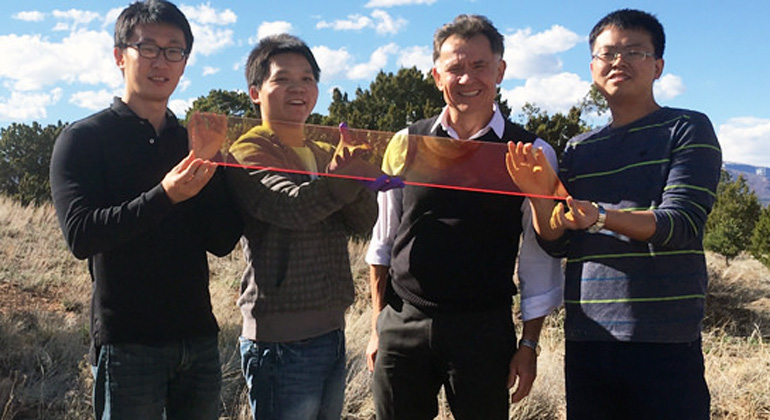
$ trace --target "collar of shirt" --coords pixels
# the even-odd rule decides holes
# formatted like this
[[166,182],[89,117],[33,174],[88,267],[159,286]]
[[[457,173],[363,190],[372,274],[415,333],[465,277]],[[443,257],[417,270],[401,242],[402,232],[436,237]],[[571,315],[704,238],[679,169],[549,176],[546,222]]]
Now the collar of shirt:
[[[493,115],[488,124],[469,138],[471,140],[479,138],[486,134],[489,130],[493,130],[498,137],[502,139],[505,128],[505,120],[497,104],[493,102]],[[459,137],[455,130],[449,125],[448,116],[448,106],[444,106],[443,110],[430,131],[435,132],[439,124],[449,135],[452,139],[459,139]]]
[[[122,118],[134,118],[149,123],[146,119],[140,117],[132,110],[129,107],[120,97],[114,97],[112,105],[110,107],[112,111]],[[179,121],[171,110],[167,108],[166,111],[166,124],[163,131],[180,127]]]

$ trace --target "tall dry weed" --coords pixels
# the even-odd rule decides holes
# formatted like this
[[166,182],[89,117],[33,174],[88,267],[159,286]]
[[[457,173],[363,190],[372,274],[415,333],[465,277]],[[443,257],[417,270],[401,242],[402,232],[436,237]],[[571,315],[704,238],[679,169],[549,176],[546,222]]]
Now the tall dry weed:
[[[75,260],[67,250],[51,206],[24,207],[0,197],[0,312],[0,420],[45,419],[89,419],[91,376],[86,357],[88,342],[88,304],[90,297],[90,280],[85,262]],[[712,418],[716,420],[770,420],[770,274],[766,267],[743,255],[726,266],[723,258],[708,254],[710,284],[703,338],[707,380],[712,393]],[[222,419],[249,420],[250,416],[237,346],[242,318],[236,305],[243,262],[240,248],[225,258],[210,258],[212,304],[221,328],[220,347],[223,374]],[[363,260],[367,243],[354,240],[349,247],[357,297],[347,314],[348,371],[344,420],[367,420],[375,418],[370,389],[371,378],[365,366],[364,353],[370,332],[368,268]],[[541,338],[542,351],[538,365],[538,376],[531,395],[511,409],[511,420],[564,420],[563,341],[563,309],[547,318]],[[451,419],[445,399],[440,399],[438,419]]]

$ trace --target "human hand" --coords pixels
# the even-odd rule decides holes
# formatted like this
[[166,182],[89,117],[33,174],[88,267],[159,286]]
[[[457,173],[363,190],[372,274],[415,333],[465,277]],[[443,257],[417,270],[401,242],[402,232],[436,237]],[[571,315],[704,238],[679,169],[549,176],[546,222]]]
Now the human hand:
[[184,201],[198,194],[213,176],[216,170],[216,164],[195,157],[193,151],[190,151],[187,156],[166,174],[161,182],[162,187],[173,204]]
[[382,171],[374,165],[363,159],[371,148],[368,144],[362,142],[357,144],[352,138],[348,129],[347,124],[343,122],[339,125],[340,133],[340,140],[331,161],[328,166],[327,172],[342,175],[346,175],[359,178],[373,178],[376,180],[384,175]]
[[192,115],[187,127],[189,147],[194,153],[195,157],[205,160],[215,158],[226,138],[227,128],[227,119],[225,115],[213,113],[203,113],[195,111]]
[[377,332],[373,331],[371,335],[367,346],[365,355],[367,364],[367,368],[369,372],[373,372],[377,354],[378,348],[379,338]]
[[582,230],[587,228],[594,224],[599,216],[599,210],[589,201],[581,200],[577,200],[570,196],[566,197],[566,206],[561,202],[556,205],[551,216],[550,223],[552,228],[557,226],[573,230]]
[[346,122],[342,122],[339,124],[340,140],[337,145],[334,155],[337,156],[341,155],[345,149],[351,152],[351,155],[363,158],[372,150],[371,146],[363,140],[354,139],[350,132],[349,128]]
[[516,387],[511,397],[511,402],[515,403],[520,401],[530,393],[537,374],[537,356],[534,349],[524,346],[520,346],[511,360],[509,367],[508,388]]
[[508,141],[508,151],[506,154],[506,167],[511,178],[523,193],[547,196],[567,197],[567,193],[544,153],[542,148],[533,148],[532,142],[525,144],[521,142],[514,143]]

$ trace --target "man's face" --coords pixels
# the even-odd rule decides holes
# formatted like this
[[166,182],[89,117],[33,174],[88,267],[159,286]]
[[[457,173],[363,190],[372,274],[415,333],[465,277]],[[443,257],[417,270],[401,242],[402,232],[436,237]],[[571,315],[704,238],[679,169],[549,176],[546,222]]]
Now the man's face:
[[441,46],[439,56],[435,63],[433,74],[434,79],[439,90],[443,93],[444,99],[451,111],[457,115],[490,114],[496,95],[496,87],[502,80],[505,70],[505,63],[502,58],[492,52],[489,40],[483,35],[479,34],[469,39],[464,39],[455,35],[448,37]]
[[[115,48],[114,53],[116,63],[123,73],[126,86],[124,101],[129,102],[137,100],[155,102],[160,101],[165,103],[174,91],[185,69],[187,58],[177,62],[168,61],[162,51],[156,58],[147,58],[140,56],[138,49],[134,47]],[[129,45],[150,44],[162,48],[176,47],[185,49],[187,48],[182,30],[174,26],[162,24],[137,25]]]
[[621,100],[636,100],[652,98],[652,87],[655,80],[660,77],[663,67],[663,60],[651,56],[647,56],[640,60],[629,59],[627,53],[632,51],[653,54],[655,53],[650,34],[642,30],[621,30],[614,26],[610,26],[597,36],[594,45],[592,54],[595,56],[602,53],[614,53],[621,52],[620,56],[609,62],[597,57],[592,58],[590,67],[594,84],[610,103]]
[[269,74],[262,83],[261,87],[251,86],[249,92],[253,101],[260,105],[260,110],[263,121],[283,122],[304,123],[311,113],[316,103],[318,96],[318,89],[311,65],[303,55],[294,53],[281,53],[270,58],[270,67]]

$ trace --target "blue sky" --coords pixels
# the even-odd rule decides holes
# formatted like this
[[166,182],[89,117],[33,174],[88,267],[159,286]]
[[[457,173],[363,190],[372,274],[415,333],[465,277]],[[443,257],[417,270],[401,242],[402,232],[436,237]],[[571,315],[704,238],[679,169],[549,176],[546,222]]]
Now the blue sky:
[[[169,106],[181,116],[195,98],[205,95],[212,89],[244,90],[243,64],[248,53],[261,36],[285,31],[303,38],[313,50],[322,69],[319,100],[315,112],[327,113],[332,88],[338,87],[352,96],[357,87],[367,88],[379,70],[395,73],[399,67],[415,65],[425,73],[430,69],[432,36],[436,28],[463,12],[487,15],[506,37],[506,59],[508,67],[502,86],[504,96],[515,111],[528,101],[551,113],[565,111],[583,97],[590,86],[588,32],[604,14],[622,7],[640,8],[658,16],[667,31],[664,75],[654,86],[659,104],[700,110],[710,116],[723,148],[726,161],[770,167],[770,49],[769,0],[724,1],[634,0],[551,1],[477,0],[246,1],[224,0],[210,1],[186,0],[176,2],[191,22],[196,40],[185,74]],[[107,106],[113,96],[122,94],[122,78],[112,59],[112,34],[115,17],[130,2],[98,0],[45,0],[28,2],[4,1],[0,5],[0,129],[14,122],[52,124],[57,121],[72,122]]]

